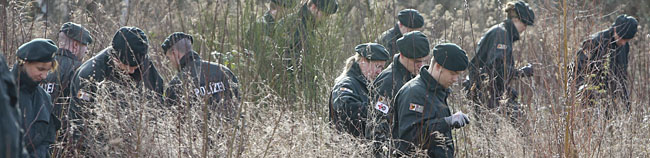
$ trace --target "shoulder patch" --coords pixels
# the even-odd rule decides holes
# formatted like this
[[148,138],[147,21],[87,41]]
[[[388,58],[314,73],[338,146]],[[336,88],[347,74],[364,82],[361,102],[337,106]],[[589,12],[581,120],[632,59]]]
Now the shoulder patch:
[[386,114],[388,114],[390,107],[386,104],[385,103],[385,97],[380,96],[375,106],[375,110],[376,109]]
[[509,47],[507,45],[503,44],[497,44],[497,49],[506,49]]
[[339,90],[340,91],[352,93],[354,92],[352,90],[345,87],[340,87]]
[[421,113],[423,113],[423,109],[424,107],[418,104],[412,103],[410,103],[409,108],[409,110]]
[[77,93],[77,98],[85,101],[90,101],[90,94],[87,93],[82,90],[79,90],[78,95]]

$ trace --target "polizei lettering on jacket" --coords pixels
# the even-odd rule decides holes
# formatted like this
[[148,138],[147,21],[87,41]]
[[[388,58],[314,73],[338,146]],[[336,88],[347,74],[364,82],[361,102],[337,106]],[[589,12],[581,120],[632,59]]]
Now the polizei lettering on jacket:
[[45,91],[46,92],[49,94],[52,94],[54,90],[55,84],[56,83],[42,83],[40,84],[41,86]]
[[215,82],[210,82],[207,84],[207,88],[206,86],[202,86],[194,89],[195,95],[198,97],[202,96],[209,95],[225,91],[225,87],[223,83],[221,82],[213,83]]

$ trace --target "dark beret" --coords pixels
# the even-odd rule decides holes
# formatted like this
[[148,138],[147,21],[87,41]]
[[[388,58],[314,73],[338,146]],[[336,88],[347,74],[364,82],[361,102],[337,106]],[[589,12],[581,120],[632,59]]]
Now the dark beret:
[[638,22],[634,17],[625,14],[618,16],[616,20],[612,26],[614,28],[616,28],[616,33],[621,37],[624,39],[632,39],[635,35],[637,31]]
[[465,51],[455,44],[451,43],[444,43],[435,46],[433,52],[433,56],[436,62],[441,65],[445,68],[449,70],[456,71],[463,71],[467,69],[469,63],[468,62],[468,58]]
[[115,34],[112,41],[112,46],[115,51],[115,55],[123,64],[127,64],[131,66],[136,66],[141,63],[144,58],[148,52],[148,41],[147,37],[142,30],[136,27],[121,27]]
[[20,46],[17,51],[17,57],[22,60],[26,61],[43,62],[49,62],[53,61],[54,57],[54,53],[56,52],[58,48],[57,47],[52,40],[48,39],[37,38],[30,41]]
[[425,56],[429,55],[430,49],[430,47],[429,42],[427,38],[422,32],[418,31],[414,31],[404,35],[403,37],[399,38],[396,42],[398,49],[403,56],[413,59],[425,57]]
[[338,9],[338,5],[337,0],[311,0],[312,3],[316,5],[321,12],[328,14],[332,14],[336,13]]
[[355,51],[360,55],[364,57],[369,60],[375,60],[386,61],[390,59],[390,56],[388,52],[385,48],[385,47],[379,44],[375,43],[363,43],[365,44],[360,44],[355,47]]
[[524,24],[529,25],[534,25],[535,15],[533,11],[529,5],[525,2],[521,1],[519,1],[515,3],[515,9],[517,12],[519,16],[519,18]]
[[295,6],[296,4],[296,0],[271,0],[271,3],[273,3],[279,6],[286,8],[291,8]]
[[189,39],[191,44],[192,42],[193,44],[193,38],[191,35],[181,32],[175,32],[168,36],[165,40],[161,45],[162,49],[163,49],[163,53],[166,53],[174,44],[183,39]]
[[400,23],[405,26],[411,28],[419,28],[423,27],[424,23],[424,19],[418,11],[413,9],[405,9],[401,11],[400,11],[397,16]]
[[90,44],[94,41],[89,32],[89,31],[80,25],[75,23],[69,22],[63,24],[60,30],[60,32],[62,32],[68,37],[75,40],[80,43],[86,45]]

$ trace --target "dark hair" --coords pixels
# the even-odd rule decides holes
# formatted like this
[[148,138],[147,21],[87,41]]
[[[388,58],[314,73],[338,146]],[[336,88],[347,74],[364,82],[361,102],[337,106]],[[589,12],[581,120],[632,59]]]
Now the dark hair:
[[186,38],[185,38],[176,42],[171,48],[172,49],[180,52],[185,53],[192,51],[192,43],[190,39]]

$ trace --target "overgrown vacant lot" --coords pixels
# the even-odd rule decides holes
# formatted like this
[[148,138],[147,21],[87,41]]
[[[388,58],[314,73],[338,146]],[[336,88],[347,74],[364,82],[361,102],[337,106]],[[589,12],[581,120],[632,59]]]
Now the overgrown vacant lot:
[[[471,59],[480,37],[487,29],[505,18],[502,9],[505,1],[478,0],[456,1],[402,0],[339,0],[339,12],[331,16],[316,32],[319,38],[312,44],[318,52],[305,55],[305,72],[309,77],[298,79],[287,79],[277,55],[281,48],[271,45],[247,44],[248,31],[260,34],[260,30],[249,30],[251,24],[267,10],[268,0],[209,0],[126,1],[112,0],[78,1],[67,0],[48,3],[49,7],[46,16],[36,2],[0,0],[0,49],[13,66],[17,47],[36,37],[55,39],[61,24],[67,21],[79,23],[89,29],[96,42],[89,46],[86,60],[108,46],[116,30],[122,26],[135,26],[144,30],[150,38],[149,55],[167,82],[175,74],[159,45],[171,32],[185,32],[194,35],[194,49],[206,60],[223,64],[231,68],[239,79],[242,98],[241,111],[242,117],[230,122],[218,119],[210,119],[200,99],[191,99],[195,106],[178,105],[170,107],[161,106],[160,100],[147,100],[144,94],[127,91],[112,83],[103,83],[102,97],[93,110],[97,115],[92,132],[103,133],[91,150],[90,155],[74,155],[96,157],[371,157],[371,143],[336,131],[328,123],[328,97],[335,78],[342,70],[344,60],[353,54],[354,45],[373,41],[384,31],[394,26],[396,12],[405,8],[415,8],[425,15],[424,32],[432,43],[453,42],[465,49]],[[650,35],[647,29],[650,18],[650,2],[628,0],[562,1],[529,0],[538,20],[522,34],[522,40],[514,44],[514,55],[517,67],[532,63],[537,67],[536,76],[515,82],[526,114],[523,121],[513,123],[504,114],[494,111],[475,115],[475,105],[466,98],[460,86],[455,85],[449,103],[453,112],[460,110],[470,114],[471,124],[467,127],[453,132],[458,157],[650,157],[650,79]],[[640,29],[630,44],[629,70],[632,108],[630,112],[616,111],[611,119],[605,119],[604,112],[606,106],[618,107],[622,104],[606,99],[598,101],[592,106],[586,106],[571,85],[566,67],[573,61],[582,41],[591,34],[610,27],[616,16],[624,13],[637,17]]]

